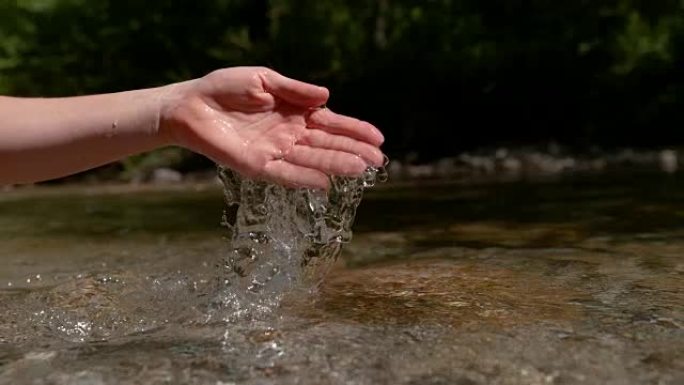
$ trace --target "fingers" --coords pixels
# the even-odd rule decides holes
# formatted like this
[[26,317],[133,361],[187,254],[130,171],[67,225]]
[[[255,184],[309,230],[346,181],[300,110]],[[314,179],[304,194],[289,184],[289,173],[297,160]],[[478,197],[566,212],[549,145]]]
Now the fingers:
[[[266,69],[260,74],[264,88],[267,92],[289,103],[300,107],[315,108],[325,104],[329,97],[329,91],[325,88],[286,77],[272,70]],[[369,123],[360,120],[335,113],[326,108],[321,108],[310,113],[308,123],[311,128],[317,128],[338,135],[346,136],[378,146],[384,142],[384,136],[378,129]]]
[[287,154],[284,159],[289,162],[296,165],[312,169],[316,169],[326,174],[348,176],[357,176],[363,173],[367,166],[366,162],[357,156],[346,152],[311,147],[304,145],[295,145],[291,151]]
[[335,113],[326,108],[322,108],[311,112],[307,123],[310,128],[317,128],[335,134],[346,136],[378,146],[384,142],[384,137],[379,130],[369,123],[353,118]]
[[317,107],[325,104],[329,97],[329,92],[326,88],[310,84],[286,77],[274,71],[270,70],[260,73],[265,90],[279,98],[281,98],[287,102],[298,106],[310,108]]
[[308,188],[329,190],[329,178],[322,172],[315,169],[305,167],[293,164],[285,160],[274,160],[266,164],[264,168],[264,173],[265,177],[274,182],[293,188]]
[[310,129],[299,139],[298,143],[318,148],[341,151],[359,156],[372,165],[377,167],[382,166],[384,159],[382,152],[378,148],[366,143],[346,136],[336,135],[317,129]]

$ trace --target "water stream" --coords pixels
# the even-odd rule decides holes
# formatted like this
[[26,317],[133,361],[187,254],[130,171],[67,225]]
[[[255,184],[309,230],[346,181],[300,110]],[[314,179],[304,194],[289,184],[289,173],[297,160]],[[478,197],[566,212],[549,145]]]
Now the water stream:
[[[364,181],[341,181],[328,198],[318,193],[286,190],[241,180],[224,171],[222,186],[140,187],[54,187],[1,193],[0,203],[0,384],[629,384],[675,384],[684,383],[684,205],[684,175],[675,173],[578,175],[548,179],[482,183],[386,184],[364,191],[363,204],[358,204]],[[354,238],[350,241],[349,223],[354,220]]]
[[245,179],[229,169],[220,168],[219,173],[224,189],[224,195],[227,207],[223,222],[228,229],[230,244],[229,254],[221,262],[220,288],[217,306],[225,313],[224,320],[255,318],[271,312],[278,307],[283,296],[299,290],[302,295],[307,295],[316,289],[339,256],[343,244],[351,241],[353,222],[365,189],[373,186],[377,180],[385,181],[387,177],[384,168],[369,167],[360,178],[340,177],[331,177],[331,188],[329,192],[306,189],[288,189],[277,185]]

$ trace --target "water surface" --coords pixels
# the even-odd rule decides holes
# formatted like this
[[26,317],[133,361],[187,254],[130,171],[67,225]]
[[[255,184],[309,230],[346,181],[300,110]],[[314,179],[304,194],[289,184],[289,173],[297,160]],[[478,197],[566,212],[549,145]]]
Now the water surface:
[[465,183],[380,186],[367,192],[358,212],[354,236],[316,295],[287,295],[277,314],[230,324],[213,315],[219,267],[229,248],[225,229],[220,226],[223,201],[220,188],[204,186],[169,188],[96,188],[56,187],[6,192],[0,195],[0,360],[0,384],[169,384],[684,384],[684,175],[631,173],[497,183]]

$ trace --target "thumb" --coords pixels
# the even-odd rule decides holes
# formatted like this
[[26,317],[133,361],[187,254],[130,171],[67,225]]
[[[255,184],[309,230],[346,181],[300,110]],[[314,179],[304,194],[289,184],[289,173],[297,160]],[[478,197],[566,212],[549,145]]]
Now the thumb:
[[270,70],[262,74],[262,79],[265,90],[276,97],[284,100],[289,103],[302,107],[312,108],[313,107],[318,107],[325,104],[329,97],[329,91],[325,88],[286,77],[274,71]]

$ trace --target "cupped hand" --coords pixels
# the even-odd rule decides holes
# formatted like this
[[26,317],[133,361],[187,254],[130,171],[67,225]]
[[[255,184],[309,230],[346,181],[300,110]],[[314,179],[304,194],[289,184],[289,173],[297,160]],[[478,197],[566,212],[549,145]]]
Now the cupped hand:
[[327,189],[329,185],[329,175],[355,176],[361,174],[369,165],[380,166],[384,159],[379,147],[384,139],[379,130],[367,122],[334,113],[326,108],[321,108],[330,97],[327,89],[288,78],[270,69],[261,67],[237,67],[215,71],[202,78],[173,85],[163,98],[159,129],[168,134],[172,142],[203,154],[218,163],[233,169],[250,178],[269,181],[292,187],[301,187]]

